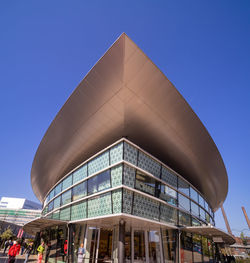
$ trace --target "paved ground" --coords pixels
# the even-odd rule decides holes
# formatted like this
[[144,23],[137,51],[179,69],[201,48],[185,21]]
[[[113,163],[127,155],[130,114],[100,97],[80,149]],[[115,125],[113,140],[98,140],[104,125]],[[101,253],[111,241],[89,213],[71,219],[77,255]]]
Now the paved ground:
[[[8,263],[8,258],[7,254],[5,255],[3,254],[3,250],[0,250],[0,263]],[[16,258],[16,259],[15,263],[23,263],[25,259],[25,255],[18,255]],[[37,260],[37,255],[30,255],[28,262],[29,263],[35,263]]]

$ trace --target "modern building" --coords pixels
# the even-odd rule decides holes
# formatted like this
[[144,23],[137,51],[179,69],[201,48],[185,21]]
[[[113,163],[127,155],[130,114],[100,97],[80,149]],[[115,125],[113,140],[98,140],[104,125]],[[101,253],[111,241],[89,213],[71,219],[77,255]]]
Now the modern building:
[[[32,201],[22,198],[21,198],[2,197],[0,201],[0,230],[3,231],[9,227],[12,229],[13,233],[17,235],[17,234],[22,227],[27,223],[41,216],[41,205]],[[25,237],[25,232],[24,235]]]
[[2,197],[0,201],[0,210],[1,208],[14,209],[28,209],[37,210],[41,210],[42,207],[41,204],[39,204],[35,202],[28,200],[24,198],[18,198],[6,197]]
[[[24,229],[29,232],[40,232],[40,237],[52,243],[52,251],[51,262],[77,262],[77,249],[82,242],[86,250],[84,262],[211,262],[218,256],[218,244],[224,243],[231,244],[235,242],[232,236],[215,227],[214,213],[224,202],[228,189],[228,178],[222,158],[213,140],[200,120],[185,100],[169,80],[126,34],[122,34],[89,72],[68,99],[51,124],[38,147],[31,170],[31,180],[33,189],[37,197],[43,204],[42,217],[27,224]],[[63,247],[67,239],[68,245],[67,256]]]

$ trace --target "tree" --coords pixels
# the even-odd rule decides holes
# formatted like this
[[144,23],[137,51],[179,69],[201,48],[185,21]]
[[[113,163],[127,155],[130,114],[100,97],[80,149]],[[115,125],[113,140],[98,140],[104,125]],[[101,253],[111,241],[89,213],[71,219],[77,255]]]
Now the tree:
[[10,227],[8,227],[1,235],[1,239],[3,240],[7,240],[13,237],[14,235]]
[[240,237],[242,241],[243,245],[247,245],[247,239],[245,237],[243,232],[241,232]]

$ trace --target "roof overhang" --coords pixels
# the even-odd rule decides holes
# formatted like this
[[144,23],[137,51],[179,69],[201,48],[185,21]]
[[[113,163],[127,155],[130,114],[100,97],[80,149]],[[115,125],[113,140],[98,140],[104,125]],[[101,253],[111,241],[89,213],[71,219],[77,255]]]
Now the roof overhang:
[[123,33],[118,39],[89,72],[68,99],[54,119],[43,138],[38,148],[32,165],[31,176],[32,187],[39,200],[43,201],[47,193],[60,179],[85,160],[121,138],[125,137],[147,151],[179,173],[198,189],[204,196],[215,212],[225,200],[228,189],[228,180],[224,163],[216,146],[205,127],[189,105],[174,86],[146,55]]
[[23,226],[23,230],[27,233],[33,235],[34,235],[38,232],[48,227],[51,227],[59,225],[67,225],[68,222],[66,221],[51,219],[49,219],[41,217],[36,219],[35,219],[27,223]]
[[185,231],[186,232],[202,235],[207,237],[213,239],[214,242],[219,243],[223,243],[231,245],[235,243],[236,242],[234,237],[231,235],[225,232],[224,231],[213,226],[193,226],[191,227],[185,227],[181,229]]

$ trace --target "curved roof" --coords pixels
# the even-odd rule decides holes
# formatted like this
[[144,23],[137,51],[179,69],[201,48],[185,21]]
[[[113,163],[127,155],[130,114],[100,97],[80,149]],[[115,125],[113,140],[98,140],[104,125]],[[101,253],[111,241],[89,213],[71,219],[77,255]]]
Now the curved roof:
[[33,189],[37,197],[42,201],[47,193],[57,181],[85,160],[122,137],[127,138],[165,163],[193,184],[205,197],[215,211],[222,204],[226,197],[228,189],[228,180],[226,170],[218,149],[202,123],[185,100],[169,80],[126,34],[122,34],[89,72],[70,96],[49,127],[39,146],[34,159],[31,172],[31,180]]

